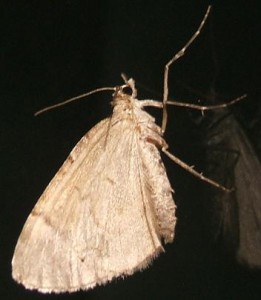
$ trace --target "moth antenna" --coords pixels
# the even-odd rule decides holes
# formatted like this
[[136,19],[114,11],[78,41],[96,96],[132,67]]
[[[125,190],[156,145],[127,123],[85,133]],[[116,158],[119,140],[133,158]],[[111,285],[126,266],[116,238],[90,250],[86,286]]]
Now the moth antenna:
[[177,60],[184,55],[187,49],[199,35],[209,15],[212,6],[208,6],[208,8],[203,19],[200,24],[199,28],[197,30],[185,45],[185,46],[172,57],[165,66],[164,71],[163,100],[162,124],[161,128],[163,133],[165,132],[167,123],[167,106],[168,92],[169,94],[168,87],[169,67]]
[[66,100],[61,102],[44,108],[38,111],[33,115],[36,116],[45,112],[56,108],[67,104],[77,100],[99,92],[113,90],[111,91],[115,91],[115,87],[101,87],[103,88],[98,88],[91,91]]

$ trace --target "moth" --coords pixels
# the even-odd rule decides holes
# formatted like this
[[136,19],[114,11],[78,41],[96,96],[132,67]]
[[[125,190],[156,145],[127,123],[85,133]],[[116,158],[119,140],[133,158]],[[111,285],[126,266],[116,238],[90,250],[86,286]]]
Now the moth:
[[[146,267],[163,250],[163,243],[173,242],[176,219],[175,214],[176,206],[172,197],[173,192],[160,156],[159,149],[175,162],[203,180],[225,190],[226,188],[196,172],[193,168],[181,161],[167,150],[168,146],[163,137],[167,122],[167,105],[180,105],[168,99],[168,78],[169,66],[182,55],[195,38],[199,35],[210,11],[209,7],[197,31],[188,42],[165,66],[163,101],[147,100],[138,100],[134,80],[124,77],[124,85],[114,88],[103,88],[65,101],[68,102],[101,90],[110,89],[114,91],[112,103],[113,109],[112,116],[98,123],[79,141],[40,198],[26,221],[17,243],[12,260],[12,276],[17,282],[22,284],[28,289],[34,289],[44,293],[58,293],[89,289],[108,282],[114,278],[129,275]],[[156,124],[154,118],[143,109],[148,106],[156,107],[163,110],[163,121],[161,127]],[[194,107],[203,110],[210,108],[196,106]],[[131,89],[131,94],[126,93],[126,89]]]

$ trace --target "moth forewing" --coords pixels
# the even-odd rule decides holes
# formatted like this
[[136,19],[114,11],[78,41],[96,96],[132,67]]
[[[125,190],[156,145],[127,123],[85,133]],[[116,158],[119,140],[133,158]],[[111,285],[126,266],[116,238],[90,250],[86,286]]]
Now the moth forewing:
[[75,147],[46,189],[28,218],[17,243],[12,263],[14,279],[21,283],[28,289],[36,289],[42,292],[71,292],[81,289],[88,289],[111,280],[115,277],[131,274],[136,270],[144,268],[163,248],[161,240],[168,242],[173,241],[175,224],[175,206],[172,196],[172,190],[157,147],[164,142],[160,134],[160,129],[149,114],[142,110],[140,102],[119,90],[114,96],[112,117],[102,121],[89,131]]

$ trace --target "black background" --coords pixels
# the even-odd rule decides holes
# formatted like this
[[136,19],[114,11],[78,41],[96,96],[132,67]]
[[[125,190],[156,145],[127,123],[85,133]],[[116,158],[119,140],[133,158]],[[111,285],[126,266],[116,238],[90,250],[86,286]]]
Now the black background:
[[[96,123],[111,113],[110,92],[96,95],[37,117],[32,116],[36,110],[101,86],[113,86],[123,84],[119,73],[124,72],[136,79],[139,90],[139,100],[147,97],[161,99],[164,65],[186,42],[196,30],[207,8],[208,1],[83,1],[1,1],[0,13],[1,35],[0,65],[1,121],[1,204],[0,295],[6,299],[249,299],[261,299],[261,277],[259,271],[242,267],[224,254],[211,237],[208,227],[206,212],[202,208],[202,195],[207,186],[163,157],[171,183],[175,190],[175,200],[178,206],[178,223],[174,243],[165,247],[166,251],[147,269],[123,280],[119,279],[105,286],[96,288],[92,291],[61,295],[42,295],[36,292],[27,291],[11,279],[11,259],[18,236],[27,217],[41,193],[78,140]],[[249,98],[235,108],[243,118],[246,126],[259,115],[257,111],[260,107],[260,1],[215,1],[208,21],[201,34],[184,56],[172,67],[169,86],[171,96],[183,101],[195,103],[202,95],[207,94],[214,81],[222,102],[248,92]],[[169,122],[165,137],[172,152],[188,163],[196,165],[199,170],[201,157],[197,130],[190,120],[189,113],[183,109],[170,107],[169,112]],[[160,117],[157,111],[151,110],[155,116]],[[154,92],[149,94],[144,87]]]

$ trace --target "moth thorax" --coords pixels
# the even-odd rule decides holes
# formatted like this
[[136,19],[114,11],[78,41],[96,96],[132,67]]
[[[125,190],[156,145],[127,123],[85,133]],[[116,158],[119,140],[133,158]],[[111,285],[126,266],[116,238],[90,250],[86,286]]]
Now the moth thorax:
[[111,103],[114,108],[114,110],[120,110],[124,111],[129,110],[133,110],[135,103],[135,99],[131,98],[133,97],[121,91],[116,91],[114,94],[113,100]]

